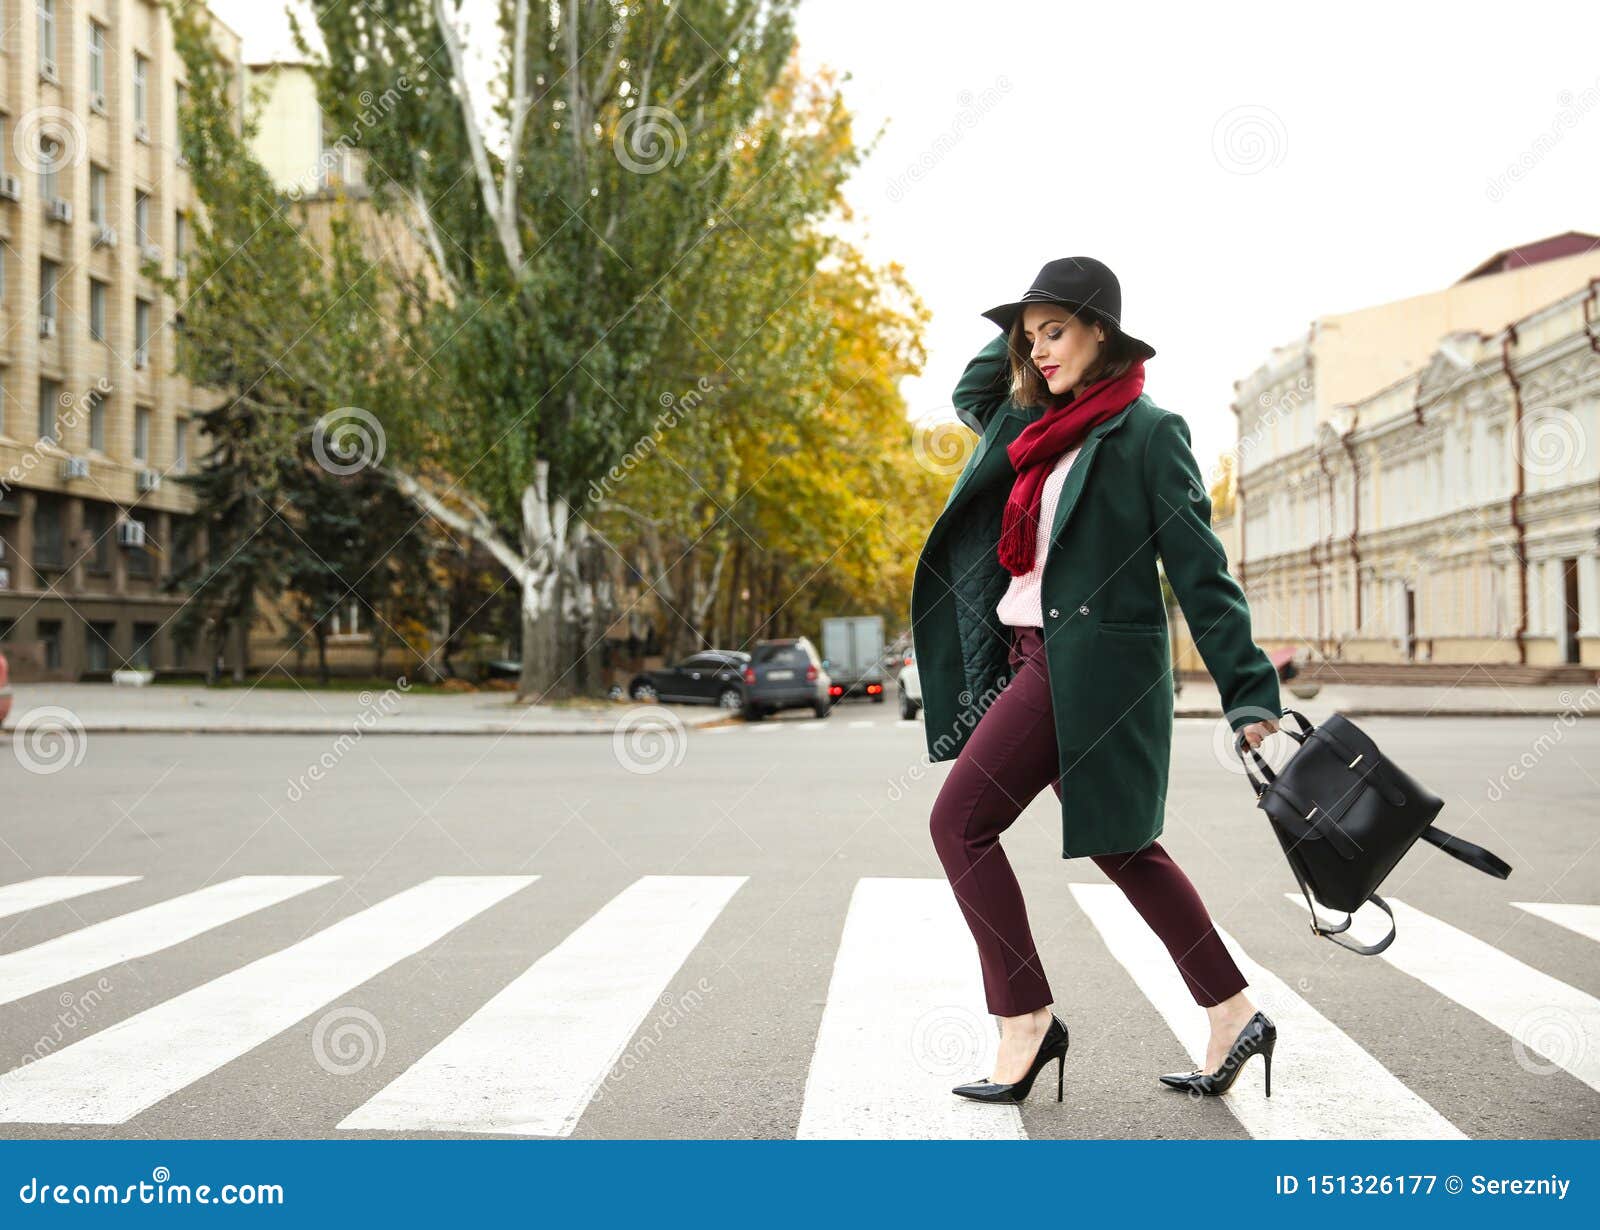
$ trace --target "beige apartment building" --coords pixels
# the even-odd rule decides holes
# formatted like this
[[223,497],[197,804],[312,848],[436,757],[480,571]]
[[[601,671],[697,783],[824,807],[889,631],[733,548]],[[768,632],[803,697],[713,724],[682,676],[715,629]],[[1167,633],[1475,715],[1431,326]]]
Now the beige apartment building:
[[1495,254],[1446,289],[1319,320],[1235,387],[1238,428],[1236,510],[1217,524],[1249,599],[1258,643],[1303,651],[1330,664],[1390,663],[1415,677],[1473,669],[1495,679],[1586,679],[1600,663],[1600,236],[1571,232]]
[[[0,638],[18,679],[72,679],[129,665],[166,669],[201,665],[175,645],[169,624],[182,599],[162,589],[177,564],[178,527],[193,501],[177,478],[201,453],[194,416],[212,402],[173,372],[175,342],[183,324],[178,304],[144,270],[149,265],[182,279],[193,196],[176,135],[184,75],[164,8],[151,0],[0,0],[0,304]],[[216,43],[229,64],[240,63],[240,37],[213,18]]]

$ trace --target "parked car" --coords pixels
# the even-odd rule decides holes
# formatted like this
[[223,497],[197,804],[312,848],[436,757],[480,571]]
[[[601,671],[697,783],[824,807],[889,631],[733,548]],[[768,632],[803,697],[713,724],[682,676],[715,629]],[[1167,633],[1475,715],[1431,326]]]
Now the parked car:
[[4,653],[0,651],[0,727],[4,724],[9,714],[12,703],[12,694],[9,682],[9,665]]
[[914,648],[907,647],[899,673],[897,687],[901,719],[914,720],[922,707],[922,695],[920,685],[920,675],[915,659]]
[[797,638],[777,639],[758,642],[743,672],[745,691],[744,715],[749,720],[759,720],[770,713],[789,708],[811,708],[816,717],[825,718],[831,710],[830,689],[831,681],[812,642],[802,636]]
[[675,664],[639,673],[629,683],[627,694],[636,701],[656,700],[665,702],[714,704],[723,709],[738,710],[744,708],[746,697],[744,669],[752,656],[747,652],[730,650],[704,650]]

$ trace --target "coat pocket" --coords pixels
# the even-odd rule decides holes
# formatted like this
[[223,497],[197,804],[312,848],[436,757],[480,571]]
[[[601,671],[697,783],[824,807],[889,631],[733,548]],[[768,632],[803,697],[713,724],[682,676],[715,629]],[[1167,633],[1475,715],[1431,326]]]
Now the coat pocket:
[[1087,699],[1095,716],[1093,738],[1137,745],[1146,740],[1166,735],[1173,704],[1173,685],[1164,630],[1156,625],[1141,626],[1101,623],[1094,644]]
[[1164,635],[1166,630],[1164,626],[1158,623],[1138,621],[1102,621],[1099,626],[1102,630],[1115,634]]

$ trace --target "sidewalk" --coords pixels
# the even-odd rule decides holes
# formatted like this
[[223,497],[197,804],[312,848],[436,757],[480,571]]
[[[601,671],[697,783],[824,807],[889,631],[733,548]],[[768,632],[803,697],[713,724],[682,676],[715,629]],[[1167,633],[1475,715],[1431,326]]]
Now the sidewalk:
[[43,708],[70,713],[85,730],[100,733],[337,734],[359,729],[365,734],[505,735],[613,734],[628,713],[642,714],[629,724],[698,727],[723,721],[731,715],[713,706],[642,704],[598,701],[581,705],[522,705],[506,692],[423,694],[377,689],[356,691],[170,686],[125,687],[108,684],[18,684],[6,730],[14,729],[30,711]]
[[[414,694],[396,690],[340,691],[152,686],[137,688],[100,684],[17,684],[8,731],[34,709],[66,710],[88,731],[107,733],[336,734],[360,728],[364,734],[511,735],[612,734],[630,712],[630,723],[701,728],[741,719],[712,706],[598,702],[563,705],[520,705],[508,693]],[[1600,711],[1600,686],[1470,687],[1324,685],[1313,700],[1297,699],[1286,685],[1280,693],[1284,705],[1305,713],[1314,723],[1335,710],[1353,717],[1472,717],[1583,716]],[[1220,717],[1219,695],[1211,681],[1186,682],[1174,706],[1179,718]]]

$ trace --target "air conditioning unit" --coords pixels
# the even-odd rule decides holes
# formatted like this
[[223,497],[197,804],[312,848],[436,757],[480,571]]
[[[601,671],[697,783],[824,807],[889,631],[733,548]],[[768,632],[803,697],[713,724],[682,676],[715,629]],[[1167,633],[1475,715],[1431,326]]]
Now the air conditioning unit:
[[149,364],[149,356],[148,345],[136,347],[134,354],[134,365],[135,369],[146,369]]
[[78,480],[90,478],[90,467],[88,458],[70,457],[61,462],[61,478],[68,480]]
[[41,60],[39,66],[39,76],[41,80],[52,82],[58,82],[57,68],[54,62],[49,60]]
[[55,198],[48,202],[47,210],[49,219],[54,222],[65,223],[70,223],[72,219],[72,206],[69,200],[62,198]]
[[174,277],[181,279],[187,276],[187,263],[185,258],[178,257],[174,261]]
[[42,338],[54,338],[56,335],[56,318],[52,316],[41,316],[39,320],[39,336]]
[[137,474],[136,481],[137,490],[142,493],[153,492],[160,488],[162,474],[156,469],[143,469]]
[[14,201],[21,201],[21,183],[18,176],[10,173],[0,174],[0,197]]
[[134,136],[136,140],[147,143],[149,142],[150,138],[149,128],[147,122],[139,122],[134,125]]
[[107,103],[106,96],[102,93],[97,93],[91,96],[91,105],[94,110],[103,113],[107,111]]
[[141,547],[145,545],[145,526],[143,522],[131,519],[125,519],[118,523],[118,539],[119,545],[130,547]]
[[185,154],[180,149],[175,156],[175,165],[181,168],[187,169],[190,164]]
[[98,247],[113,248],[117,245],[118,237],[115,228],[102,223],[97,225],[93,238],[93,246]]
[[159,263],[162,255],[162,249],[158,244],[146,242],[141,248],[141,257],[145,262]]

